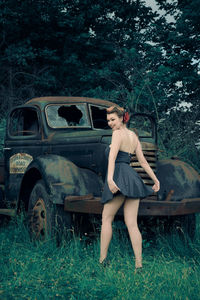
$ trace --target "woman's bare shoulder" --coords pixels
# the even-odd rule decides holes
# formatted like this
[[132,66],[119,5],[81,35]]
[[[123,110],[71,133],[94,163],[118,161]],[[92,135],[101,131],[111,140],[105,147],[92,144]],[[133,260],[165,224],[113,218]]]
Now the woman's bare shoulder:
[[130,130],[128,130],[130,135],[131,136],[135,139],[133,140],[138,140],[138,137],[134,131]]
[[114,130],[112,134],[113,137],[117,137],[118,138],[122,136],[122,134],[121,130]]

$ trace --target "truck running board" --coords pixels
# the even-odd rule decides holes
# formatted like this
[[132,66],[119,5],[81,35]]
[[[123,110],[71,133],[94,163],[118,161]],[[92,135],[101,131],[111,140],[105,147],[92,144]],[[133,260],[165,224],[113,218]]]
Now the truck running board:
[[0,209],[0,215],[5,215],[13,217],[16,215],[16,210],[14,209]]
[[[182,201],[159,201],[154,197],[149,197],[140,201],[139,212],[138,214],[141,216],[170,216],[191,214],[200,212],[200,198],[183,199]],[[64,210],[66,211],[83,213],[102,214],[103,206],[100,201],[101,197],[95,197],[91,194],[83,196],[69,196],[65,197],[64,206]],[[119,216],[123,214],[123,208],[121,207],[118,212]]]

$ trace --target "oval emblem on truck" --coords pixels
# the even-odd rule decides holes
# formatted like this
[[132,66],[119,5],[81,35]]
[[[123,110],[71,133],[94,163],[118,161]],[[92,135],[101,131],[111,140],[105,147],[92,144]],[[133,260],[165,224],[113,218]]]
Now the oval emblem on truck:
[[18,153],[10,157],[10,174],[17,174],[24,173],[26,169],[33,159],[34,158],[30,155],[26,153]]

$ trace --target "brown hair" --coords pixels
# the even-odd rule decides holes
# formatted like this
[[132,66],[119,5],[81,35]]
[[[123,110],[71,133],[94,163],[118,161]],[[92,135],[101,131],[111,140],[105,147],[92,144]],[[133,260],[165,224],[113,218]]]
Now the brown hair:
[[109,114],[116,113],[119,118],[124,116],[124,109],[120,107],[116,106],[112,106],[108,108],[107,109],[107,114]]

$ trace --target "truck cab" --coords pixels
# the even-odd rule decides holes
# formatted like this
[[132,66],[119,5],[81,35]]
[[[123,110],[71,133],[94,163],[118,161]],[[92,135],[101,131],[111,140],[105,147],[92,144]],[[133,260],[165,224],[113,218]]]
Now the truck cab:
[[[37,236],[51,233],[54,225],[58,223],[58,219],[65,219],[70,224],[71,215],[75,213],[91,214],[101,214],[102,208],[100,201],[106,173],[107,163],[104,155],[105,149],[111,142],[112,130],[108,127],[106,115],[106,108],[116,104],[105,100],[80,97],[43,97],[30,100],[23,105],[13,108],[8,117],[4,147],[4,156],[1,168],[1,181],[3,198],[0,213],[13,215],[23,208],[27,211],[30,217],[30,228]],[[142,200],[140,204],[139,214],[143,216],[157,216],[193,214],[200,211],[200,181],[199,174],[187,164],[176,159],[158,160],[157,151],[157,134],[156,123],[153,117],[147,114],[139,113],[131,113],[128,127],[136,132],[140,138],[144,154],[152,169],[156,172],[161,184],[161,189],[158,193]],[[146,185],[153,185],[152,181],[139,164],[134,154],[131,160],[131,165],[140,175]]]

